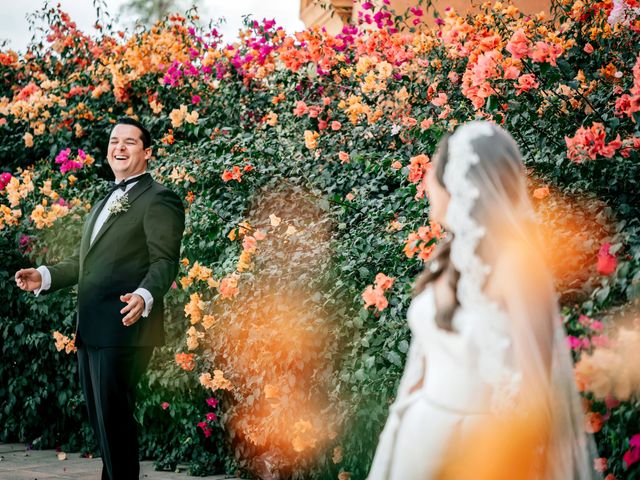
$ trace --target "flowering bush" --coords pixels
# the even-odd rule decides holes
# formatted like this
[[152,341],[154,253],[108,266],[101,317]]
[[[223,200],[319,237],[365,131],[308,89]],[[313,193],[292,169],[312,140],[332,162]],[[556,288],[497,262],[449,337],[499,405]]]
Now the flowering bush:
[[101,28],[95,38],[80,32],[66,14],[55,8],[41,12],[50,33],[24,55],[0,52],[0,153],[4,172],[0,178],[0,240],[7,258],[2,270],[2,324],[4,342],[0,396],[7,407],[0,412],[0,438],[91,448],[76,405],[81,402],[73,377],[75,364],[55,347],[72,351],[73,293],[61,292],[43,298],[17,294],[10,278],[24,264],[53,262],[70,253],[79,236],[79,227],[90,206],[106,191],[101,179],[110,176],[104,157],[110,125],[120,115],[135,115],[151,127],[156,140],[153,175],[181,195],[188,209],[181,274],[167,298],[169,344],[157,352],[141,391],[142,450],[164,469],[189,461],[193,474],[240,467],[261,477],[277,474],[289,478],[364,478],[409,346],[405,314],[411,298],[411,283],[444,232],[429,220],[423,180],[438,140],[460,122],[485,117],[504,125],[518,141],[530,173],[531,190],[564,309],[563,314],[588,412],[586,429],[596,435],[600,455],[596,468],[616,479],[639,474],[637,375],[611,371],[622,351],[610,348],[628,337],[614,331],[615,318],[632,318],[631,307],[640,295],[640,211],[636,201],[639,167],[640,22],[635,1],[561,1],[553,4],[554,19],[524,15],[512,6],[496,2],[470,17],[444,10],[432,30],[423,25],[424,10],[415,6],[395,23],[393,13],[365,1],[360,25],[348,26],[335,37],[317,28],[289,35],[270,21],[249,21],[237,44],[223,45],[218,32],[198,26],[195,18],[175,15],[133,36]]

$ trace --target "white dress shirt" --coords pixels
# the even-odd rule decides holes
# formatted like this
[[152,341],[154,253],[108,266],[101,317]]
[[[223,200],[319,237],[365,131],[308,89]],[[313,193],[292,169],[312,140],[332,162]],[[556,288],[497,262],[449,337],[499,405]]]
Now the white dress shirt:
[[[129,192],[137,182],[133,182],[126,185],[125,190],[119,189],[114,190],[106,201],[105,204],[97,218],[91,234],[90,245],[91,245],[104,224],[108,218],[110,213],[108,208]],[[47,266],[41,266],[36,269],[41,275],[42,279],[42,283],[40,288],[34,291],[37,297],[43,291],[48,290],[51,286],[51,276]],[[150,292],[146,289],[142,288],[138,288],[133,293],[142,297],[144,301],[145,305],[142,316],[146,317],[150,314],[153,304],[153,298]],[[143,172],[139,174],[132,176],[120,181],[116,181],[117,184],[140,176],[147,172]]]

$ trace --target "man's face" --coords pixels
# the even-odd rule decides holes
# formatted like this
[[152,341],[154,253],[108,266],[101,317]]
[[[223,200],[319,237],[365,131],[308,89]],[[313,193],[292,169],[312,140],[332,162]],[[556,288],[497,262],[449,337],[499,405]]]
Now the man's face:
[[110,136],[107,158],[110,166],[117,180],[122,180],[135,175],[143,173],[146,169],[148,160],[151,156],[151,148],[145,149],[143,145],[142,132],[135,125],[118,124],[113,129]]

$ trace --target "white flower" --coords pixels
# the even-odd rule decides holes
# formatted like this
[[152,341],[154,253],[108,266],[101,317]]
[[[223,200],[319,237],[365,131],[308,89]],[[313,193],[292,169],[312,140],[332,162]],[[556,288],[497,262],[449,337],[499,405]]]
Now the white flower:
[[608,18],[608,22],[611,26],[615,26],[617,24],[621,24],[624,26],[629,26],[636,16],[637,17],[640,13],[640,8],[633,8],[628,5],[624,0],[614,0],[614,5],[612,10]]
[[128,194],[125,194],[112,203],[108,208],[109,216],[116,215],[126,212],[130,206],[128,198]]

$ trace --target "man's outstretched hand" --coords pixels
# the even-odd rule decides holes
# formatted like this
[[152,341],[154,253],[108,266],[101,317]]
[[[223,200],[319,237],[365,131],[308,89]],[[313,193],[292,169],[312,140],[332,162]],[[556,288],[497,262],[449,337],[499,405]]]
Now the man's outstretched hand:
[[21,289],[25,291],[32,291],[36,290],[40,288],[42,284],[42,277],[40,273],[36,269],[32,268],[18,270],[15,275],[15,279],[17,286]]
[[122,314],[127,314],[122,321],[125,326],[130,326],[136,323],[140,319],[145,307],[145,301],[139,294],[128,293],[119,297],[121,301],[128,304],[119,312]]

